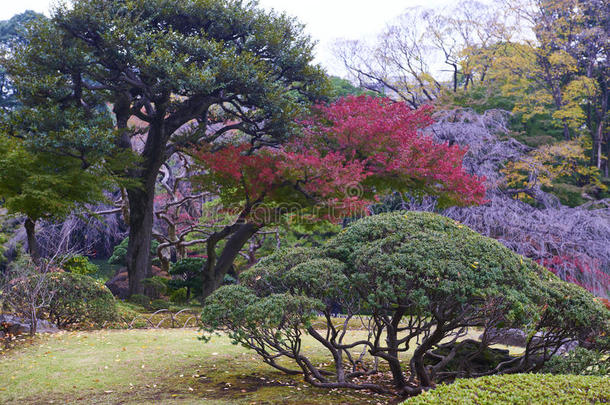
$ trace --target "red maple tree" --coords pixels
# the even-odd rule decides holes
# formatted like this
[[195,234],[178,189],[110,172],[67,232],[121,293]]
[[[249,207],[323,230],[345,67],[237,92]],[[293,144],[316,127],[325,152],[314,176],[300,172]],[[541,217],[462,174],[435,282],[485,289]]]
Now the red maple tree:
[[[238,133],[219,142],[202,146],[190,152],[203,175],[191,180],[204,191],[218,195],[225,210],[234,215],[235,221],[219,229],[207,238],[207,260],[204,272],[204,297],[217,288],[244,244],[263,227],[287,218],[298,216],[300,220],[327,219],[337,222],[347,216],[365,214],[368,206],[380,196],[392,192],[409,192],[414,195],[435,195],[440,205],[469,205],[483,203],[485,196],[484,179],[467,174],[461,163],[466,150],[454,145],[439,144],[419,131],[432,123],[431,107],[425,106],[414,111],[404,103],[382,98],[361,96],[344,98],[330,105],[318,105],[313,108],[311,115],[299,123],[300,131],[281,146],[271,146],[251,143],[247,136]],[[221,253],[216,252],[219,242],[225,240]]]
[[207,191],[217,192],[227,207],[238,208],[238,212],[247,216],[260,215],[261,209],[287,204],[309,214],[314,206],[318,217],[336,220],[360,212],[375,200],[376,196],[395,191],[408,191],[415,194],[438,196],[440,205],[471,205],[483,202],[485,196],[484,179],[467,174],[462,165],[465,149],[438,143],[429,137],[422,135],[419,130],[431,124],[431,107],[427,106],[414,110],[403,103],[381,98],[362,96],[345,98],[327,106],[319,105],[314,108],[313,114],[302,122],[302,132],[280,147],[253,148],[247,140],[237,141],[224,146],[208,145],[195,151],[194,155],[206,174],[199,178],[199,184]]

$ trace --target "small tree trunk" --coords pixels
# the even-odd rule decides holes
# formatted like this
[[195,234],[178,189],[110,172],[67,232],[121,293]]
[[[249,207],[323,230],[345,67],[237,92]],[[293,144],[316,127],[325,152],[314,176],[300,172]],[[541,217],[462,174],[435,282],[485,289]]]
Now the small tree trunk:
[[202,292],[202,301],[206,298],[213,292],[222,285],[225,276],[232,267],[235,259],[243,247],[248,241],[261,227],[251,223],[236,224],[236,229],[231,233],[220,255],[216,261],[215,247],[219,240],[212,239],[208,244],[208,259],[204,268]]
[[415,350],[410,363],[412,374],[416,375],[422,388],[427,388],[434,387],[435,385],[426,368],[424,361],[424,356],[428,350],[429,350],[443,339],[444,333],[443,324],[438,324],[431,336],[423,341]]
[[31,219],[28,217],[25,222],[24,225],[26,232],[28,247],[28,252],[35,264],[40,264],[40,253],[39,246],[37,242],[35,233],[36,221]]
[[169,273],[170,269],[171,255],[171,247],[167,247],[160,250],[158,256],[160,262],[160,266],[161,270],[167,273]]
[[602,170],[603,152],[603,139],[604,141],[603,130],[604,123],[602,120],[598,125],[594,142],[594,149],[594,153],[596,156],[596,160],[595,164],[598,169]]
[[176,248],[176,260],[179,261],[186,258],[187,257],[187,253],[185,245],[179,244],[178,245]]
[[398,342],[397,344],[398,336],[397,329],[405,311],[398,309],[393,315],[392,323],[386,326],[386,339],[388,350],[388,356],[387,360],[390,367],[393,377],[395,387],[399,390],[401,390],[407,386],[406,381],[399,359]]
[[571,139],[570,132],[568,124],[567,124],[564,119],[563,126],[563,132],[564,138],[567,142],[568,141]]
[[30,336],[32,337],[36,334],[37,328],[37,313],[34,305],[33,303],[30,312]]
[[607,136],[606,139],[606,159],[604,159],[604,176],[606,177],[610,177],[610,140]]

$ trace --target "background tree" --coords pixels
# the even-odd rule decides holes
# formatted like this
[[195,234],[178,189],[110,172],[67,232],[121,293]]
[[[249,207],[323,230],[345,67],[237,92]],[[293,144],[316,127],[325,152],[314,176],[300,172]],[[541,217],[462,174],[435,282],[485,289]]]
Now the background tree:
[[[474,1],[461,1],[449,9],[441,10],[426,9],[421,7],[409,9],[395,21],[391,22],[373,43],[358,41],[343,41],[336,44],[336,55],[362,87],[405,101],[415,108],[424,103],[434,102],[445,90],[456,92],[460,87],[466,89],[476,81],[484,81],[494,56],[495,45],[510,39],[513,35],[506,13],[499,9]],[[439,66],[439,60],[449,67],[448,76]]]
[[[610,293],[610,212],[608,199],[589,199],[584,205],[577,205],[586,198],[579,192],[575,202],[577,206],[572,208],[562,205],[558,197],[540,188],[528,196],[536,202],[532,204],[514,198],[512,192],[520,189],[506,189],[506,175],[503,169],[540,154],[509,136],[508,113],[492,109],[479,115],[470,110],[448,110],[437,112],[434,117],[436,122],[427,131],[439,142],[449,142],[469,148],[464,158],[464,165],[467,171],[486,178],[487,197],[490,201],[483,205],[463,208],[453,207],[441,211],[444,215],[459,221],[485,235],[497,239],[512,250],[541,263],[546,263],[564,280],[576,280],[594,294],[603,297]],[[419,202],[403,197],[395,206],[399,209],[438,211],[434,201],[427,200]],[[555,156],[549,159],[552,169],[563,161]],[[563,149],[560,144],[555,149]],[[573,170],[581,170],[577,165]]]
[[104,176],[99,167],[92,167],[83,171],[82,162],[69,156],[60,156],[47,152],[30,152],[21,139],[10,138],[3,134],[0,138],[0,197],[3,201],[3,206],[12,214],[23,214],[26,218],[24,224],[27,236],[28,251],[34,261],[39,263],[40,253],[36,236],[36,223],[43,219],[61,220],[70,214],[78,205],[103,200]]
[[194,192],[190,180],[193,170],[190,158],[185,154],[178,152],[171,161],[166,163],[162,166],[159,181],[161,189],[155,198],[155,216],[157,220],[157,225],[153,230],[153,236],[159,243],[157,249],[157,254],[163,271],[169,272],[172,255],[177,262],[187,257],[187,247],[197,243],[197,238],[188,241],[187,237],[202,229],[200,221],[206,194]]
[[608,73],[610,68],[607,45],[608,33],[608,9],[602,2],[596,1],[564,0],[557,1],[541,0],[528,0],[506,5],[524,22],[523,27],[531,30],[536,40],[528,44],[535,58],[535,65],[530,74],[540,85],[540,89],[547,93],[545,99],[552,102],[555,110],[553,116],[563,125],[564,139],[569,139],[582,124],[586,124],[594,145],[592,151],[591,162],[606,173],[604,154],[604,146],[607,142],[605,133],[608,120]]
[[136,152],[140,157],[135,166],[124,174],[138,183],[127,188],[130,210],[129,223],[128,269],[131,294],[143,292],[142,280],[150,275],[149,249],[153,227],[155,184],[161,167],[181,146],[202,141],[210,142],[233,130],[241,130],[255,147],[277,143],[291,133],[292,119],[299,110],[303,100],[316,95],[326,81],[319,68],[312,66],[312,44],[300,25],[287,16],[264,12],[254,3],[230,0],[196,1],[129,0],[124,2],[101,2],[90,0],[78,0],[69,8],[60,7],[54,11],[49,24],[38,24],[30,38],[44,38],[45,42],[31,40],[29,45],[20,49],[14,59],[15,68],[11,72],[31,94],[37,94],[49,83],[72,95],[78,102],[90,105],[89,99],[95,98],[111,105],[118,134],[113,143],[121,149]]
[[[15,15],[10,20],[0,21],[0,55],[7,57],[15,45],[22,44],[26,41],[27,29],[30,23],[39,19],[45,18],[43,15],[30,10],[23,13]],[[18,104],[14,89],[6,70],[2,64],[0,64],[0,109],[9,109],[13,108]]]
[[0,310],[8,311],[19,315],[30,321],[30,335],[34,336],[37,330],[38,320],[45,317],[45,312],[58,293],[61,294],[56,283],[51,280],[53,273],[62,267],[67,258],[76,253],[69,244],[69,239],[65,237],[54,240],[52,252],[49,256],[41,260],[34,261],[30,256],[19,251],[16,259],[10,263],[6,271],[0,273]]
[[46,263],[41,266],[34,263],[34,261],[28,255],[22,255],[10,264],[7,270],[0,275],[0,308],[19,315],[28,320],[30,327],[30,337],[36,334],[39,317],[41,317],[44,309],[48,306],[55,295],[56,291],[49,278],[52,270],[53,264]]

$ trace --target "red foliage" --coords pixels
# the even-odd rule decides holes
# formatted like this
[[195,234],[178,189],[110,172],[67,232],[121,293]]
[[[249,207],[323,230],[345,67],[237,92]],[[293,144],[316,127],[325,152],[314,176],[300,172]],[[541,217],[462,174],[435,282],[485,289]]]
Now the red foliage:
[[605,293],[610,292],[610,276],[601,270],[599,265],[599,261],[576,257],[568,255],[560,255],[549,258],[541,259],[538,262],[563,280],[574,283],[594,293]]
[[600,301],[609,311],[610,309],[610,300],[601,297],[597,297],[596,300]]
[[306,122],[310,128],[308,143],[322,150],[338,150],[345,156],[360,160],[371,175],[380,179],[393,179],[398,181],[390,186],[402,188],[423,189],[426,193],[445,197],[458,205],[482,204],[485,196],[484,179],[467,174],[462,165],[463,158],[467,150],[459,147],[436,143],[432,138],[422,135],[418,130],[433,124],[431,116],[432,106],[424,106],[414,111],[405,102],[394,102],[388,99],[361,96],[345,98],[331,105],[316,107],[319,119]]
[[312,116],[302,122],[303,132],[281,147],[252,150],[249,143],[229,145],[213,152],[211,144],[192,153],[206,173],[200,180],[202,187],[219,193],[224,202],[239,204],[241,208],[251,209],[259,204],[297,203],[301,207],[316,207],[314,215],[338,219],[342,216],[360,212],[375,199],[376,194],[398,190],[438,195],[441,202],[463,205],[483,203],[485,192],[482,179],[467,174],[462,166],[462,160],[466,151],[456,146],[435,143],[431,138],[422,135],[419,130],[431,124],[430,107],[412,110],[404,103],[397,103],[387,99],[362,96],[342,99],[328,106],[317,105]]

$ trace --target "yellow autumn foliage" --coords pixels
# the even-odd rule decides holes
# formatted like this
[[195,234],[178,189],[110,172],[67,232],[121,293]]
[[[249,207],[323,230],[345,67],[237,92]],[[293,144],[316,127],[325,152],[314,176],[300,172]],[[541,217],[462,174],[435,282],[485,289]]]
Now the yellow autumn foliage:
[[588,163],[586,149],[588,145],[586,138],[582,137],[574,140],[560,142],[556,144],[542,146],[517,161],[507,163],[502,172],[505,176],[506,187],[517,189],[530,189],[537,186],[552,188],[555,181],[566,182],[580,186],[593,185],[605,191],[606,187],[600,180],[600,171],[595,167],[590,167]]

